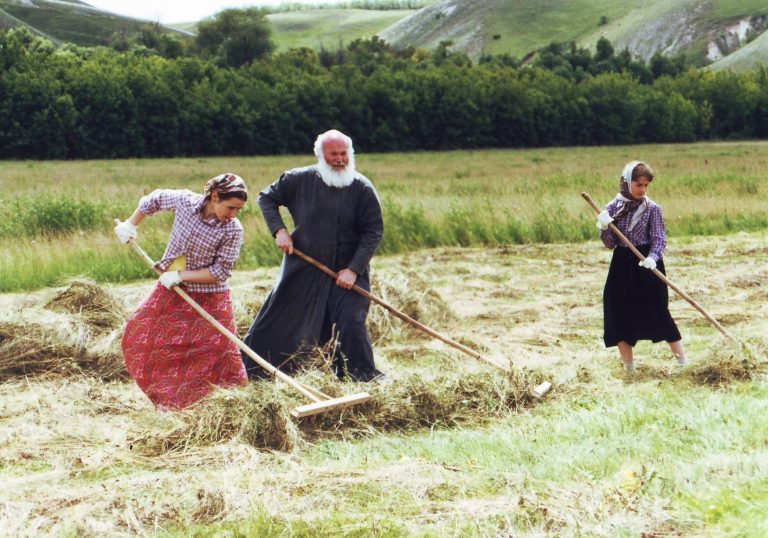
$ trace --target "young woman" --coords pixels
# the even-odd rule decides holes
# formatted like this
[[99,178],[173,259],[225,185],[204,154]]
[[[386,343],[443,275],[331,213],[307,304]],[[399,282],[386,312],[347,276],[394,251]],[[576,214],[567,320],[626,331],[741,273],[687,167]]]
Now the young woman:
[[[656,269],[665,274],[662,256],[666,246],[666,234],[661,208],[646,195],[654,174],[650,166],[638,161],[632,161],[625,166],[619,182],[620,191],[599,215],[597,224],[601,238],[606,247],[614,250],[603,294],[604,316],[604,340],[606,347],[618,346],[624,368],[629,372],[635,372],[633,349],[638,340],[667,341],[679,364],[686,365],[686,359],[679,331],[669,312],[667,286],[651,270]],[[646,258],[638,264],[637,258],[609,228],[610,223],[614,224]]]
[[[122,340],[122,348],[127,369],[139,386],[158,407],[165,409],[181,409],[201,399],[215,386],[231,386],[247,383],[247,377],[238,348],[189,306],[172,288],[179,285],[203,308],[230,331],[235,332],[235,320],[227,283],[243,241],[243,228],[236,216],[248,199],[247,189],[242,179],[236,175],[227,173],[208,180],[202,195],[186,190],[157,190],[142,198],[131,217],[114,228],[120,242],[126,243],[137,236],[137,226],[148,216],[160,211],[173,211],[175,215],[171,236],[162,259],[155,266],[163,271],[158,284],[128,320]],[[174,261],[183,263],[181,270],[170,270]]]

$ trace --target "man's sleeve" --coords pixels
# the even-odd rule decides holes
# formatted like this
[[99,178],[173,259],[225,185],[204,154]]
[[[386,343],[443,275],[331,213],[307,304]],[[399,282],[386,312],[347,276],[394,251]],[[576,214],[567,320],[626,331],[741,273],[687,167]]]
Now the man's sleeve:
[[372,184],[368,184],[365,189],[361,198],[359,210],[359,221],[361,238],[356,252],[348,267],[358,274],[362,274],[366,269],[378,246],[383,236],[383,220],[380,202]]
[[295,179],[293,175],[284,172],[276,181],[259,193],[258,200],[258,204],[266,224],[272,236],[275,236],[278,230],[286,227],[279,210],[280,206],[290,207],[292,201],[295,193]]

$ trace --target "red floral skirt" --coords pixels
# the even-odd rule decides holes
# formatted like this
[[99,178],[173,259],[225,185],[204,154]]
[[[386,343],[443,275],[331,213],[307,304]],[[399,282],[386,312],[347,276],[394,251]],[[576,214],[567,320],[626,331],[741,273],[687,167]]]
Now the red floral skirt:
[[[155,405],[167,409],[178,409],[186,407],[203,398],[216,386],[222,387],[245,384],[247,378],[239,349],[181,298],[177,293],[158,284],[128,320],[122,339],[122,349],[128,372]],[[234,334],[235,330],[234,313],[228,292],[214,293],[187,292],[189,296],[214,318]]]

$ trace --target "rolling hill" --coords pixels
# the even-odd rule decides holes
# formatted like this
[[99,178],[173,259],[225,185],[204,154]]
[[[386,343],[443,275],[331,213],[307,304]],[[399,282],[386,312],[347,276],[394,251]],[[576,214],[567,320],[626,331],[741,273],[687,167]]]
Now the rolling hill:
[[143,25],[147,25],[149,21],[127,17],[100,10],[78,0],[0,0],[0,29],[7,29],[17,27],[24,27],[55,42],[70,42],[85,46],[106,45],[115,33],[125,32],[130,33],[137,31]]
[[561,0],[444,0],[424,8],[379,33],[380,37],[397,47],[413,46],[434,49],[441,41],[452,40],[455,50],[460,50],[475,58],[484,53],[507,53],[520,58],[554,41],[561,42],[573,41],[581,46],[593,48],[598,39],[603,36],[609,39],[617,50],[627,48],[636,56],[647,60],[656,52],[667,54],[686,53],[701,65],[718,60],[744,45],[749,37],[763,32],[768,18],[768,6],[762,0]]
[[753,41],[729,55],[711,64],[711,69],[718,70],[730,70],[736,72],[748,71],[759,67],[768,65],[768,33],[763,33]]
[[278,50],[286,50],[299,47],[335,49],[341,44],[346,45],[358,38],[369,38],[401,20],[414,14],[419,10],[378,10],[356,9],[313,9],[270,14],[266,17],[272,26],[273,38]]
[[[552,42],[572,42],[592,50],[600,37],[607,37],[617,50],[629,49],[635,57],[647,60],[656,52],[671,55],[684,53],[699,65],[710,65],[714,69],[748,70],[768,63],[768,37],[763,33],[768,23],[768,4],[761,0],[441,0],[420,9],[384,10],[338,8],[306,9],[272,13],[268,17],[278,51],[298,47],[334,49],[357,39],[377,35],[397,48],[409,46],[432,49],[444,41],[452,41],[454,50],[464,52],[475,60],[484,53],[497,54],[506,53],[522,59]],[[23,26],[56,42],[71,42],[86,46],[107,44],[115,33],[132,33],[148,22],[102,11],[79,0],[0,0],[0,29]],[[196,22],[174,25],[174,30],[187,34],[194,31]]]

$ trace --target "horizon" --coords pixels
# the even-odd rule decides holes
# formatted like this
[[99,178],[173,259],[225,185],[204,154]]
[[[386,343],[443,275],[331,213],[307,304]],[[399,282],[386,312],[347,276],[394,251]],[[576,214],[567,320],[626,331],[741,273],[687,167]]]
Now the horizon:
[[[213,16],[223,10],[234,8],[261,7],[275,7],[288,3],[294,3],[281,0],[228,0],[216,2],[197,0],[173,0],[162,2],[154,0],[88,0],[87,4],[91,6],[114,14],[166,24],[194,22]],[[318,5],[338,3],[340,0],[302,0],[298,3],[313,5]]]

